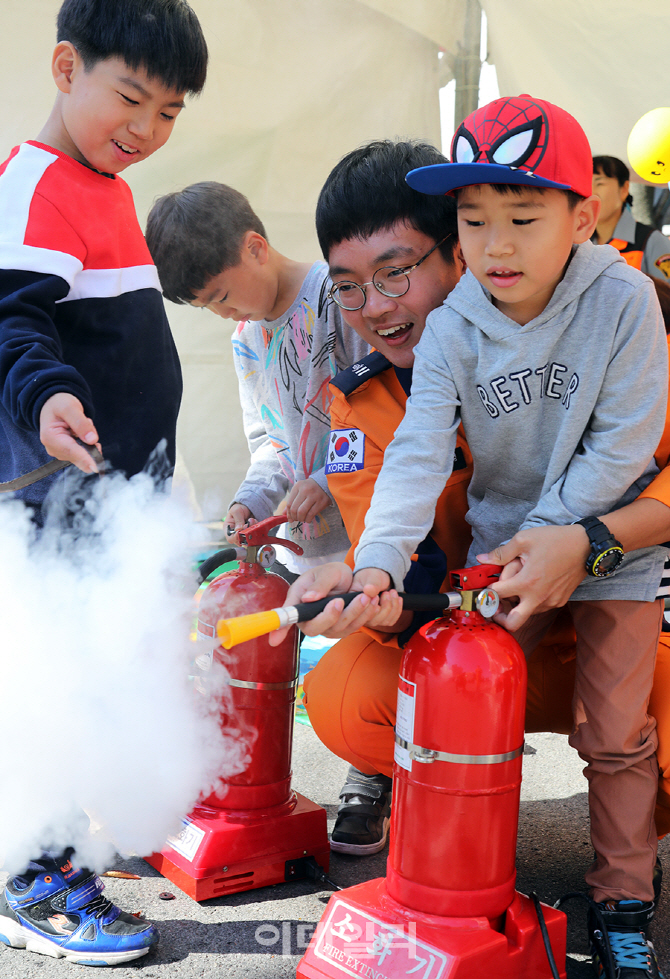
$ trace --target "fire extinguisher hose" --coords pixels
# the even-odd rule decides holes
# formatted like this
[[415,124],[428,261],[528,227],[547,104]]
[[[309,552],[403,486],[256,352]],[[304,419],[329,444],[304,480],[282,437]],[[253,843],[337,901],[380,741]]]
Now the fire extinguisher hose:
[[[0,482],[0,493],[15,492],[74,464],[69,461],[64,461],[53,458],[47,463],[32,471],[7,482]],[[96,446],[90,446],[77,439],[75,440],[89,453],[99,467],[101,473],[104,463],[104,458]]]
[[[227,649],[239,644],[296,623],[310,620],[322,612],[333,599],[342,598],[346,608],[361,592],[350,592],[345,594],[331,595],[317,601],[278,608],[235,618],[218,620],[216,629],[222,645]],[[443,594],[421,594],[413,595],[400,592],[404,610],[435,612],[436,616],[448,609],[458,607],[461,602],[461,595],[457,592],[450,592]]]
[[201,563],[198,570],[198,579],[199,583],[203,582],[216,570],[227,563],[242,559],[247,551],[243,548],[234,546],[230,546],[215,553]]

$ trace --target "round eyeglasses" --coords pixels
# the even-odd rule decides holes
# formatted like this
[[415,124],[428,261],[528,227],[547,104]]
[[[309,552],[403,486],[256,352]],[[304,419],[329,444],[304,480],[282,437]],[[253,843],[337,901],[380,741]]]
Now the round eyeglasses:
[[437,243],[422,257],[413,266],[401,268],[390,266],[378,269],[374,274],[371,281],[360,285],[352,281],[345,280],[334,284],[328,292],[328,296],[341,308],[348,311],[355,311],[363,308],[366,302],[366,286],[373,285],[381,295],[391,298],[398,298],[406,294],[410,287],[409,274],[417,268],[439,247],[450,237],[451,233]]

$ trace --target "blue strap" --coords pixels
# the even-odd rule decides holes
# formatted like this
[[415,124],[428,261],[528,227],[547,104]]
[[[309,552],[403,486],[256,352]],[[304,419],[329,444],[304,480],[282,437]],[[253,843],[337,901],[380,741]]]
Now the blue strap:
[[78,885],[74,887],[63,895],[65,898],[65,909],[75,911],[82,909],[100,895],[104,889],[104,884],[97,875],[91,875]]

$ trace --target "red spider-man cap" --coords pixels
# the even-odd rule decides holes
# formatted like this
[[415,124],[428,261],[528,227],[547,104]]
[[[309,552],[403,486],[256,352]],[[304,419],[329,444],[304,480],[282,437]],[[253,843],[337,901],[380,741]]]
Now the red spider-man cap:
[[427,194],[440,195],[468,185],[488,183],[517,184],[574,191],[585,198],[592,195],[592,154],[586,135],[580,125],[569,113],[552,103],[525,95],[498,99],[478,109],[465,119],[453,137],[451,151],[452,162],[419,168],[408,172],[406,179],[410,187]]

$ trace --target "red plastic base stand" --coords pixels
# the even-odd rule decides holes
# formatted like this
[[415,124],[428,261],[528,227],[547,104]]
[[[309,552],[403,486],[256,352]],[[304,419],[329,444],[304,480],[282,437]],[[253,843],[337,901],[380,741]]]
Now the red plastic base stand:
[[324,870],[328,870],[330,853],[327,832],[327,815],[324,809],[298,793],[292,793],[290,800],[282,805],[267,809],[241,811],[198,807],[185,819],[180,836],[170,839],[162,851],[145,858],[147,862],[193,899],[199,901],[304,877],[300,861],[311,855]]
[[[373,979],[469,979],[551,979],[551,972],[533,901],[518,892],[496,928],[487,918],[449,918],[424,914],[402,906],[388,895],[383,877],[340,891],[331,898],[309,946],[297,969],[297,979],[342,979],[346,976]],[[542,905],[554,956],[561,979],[565,979],[566,941],[566,916],[556,909]]]

